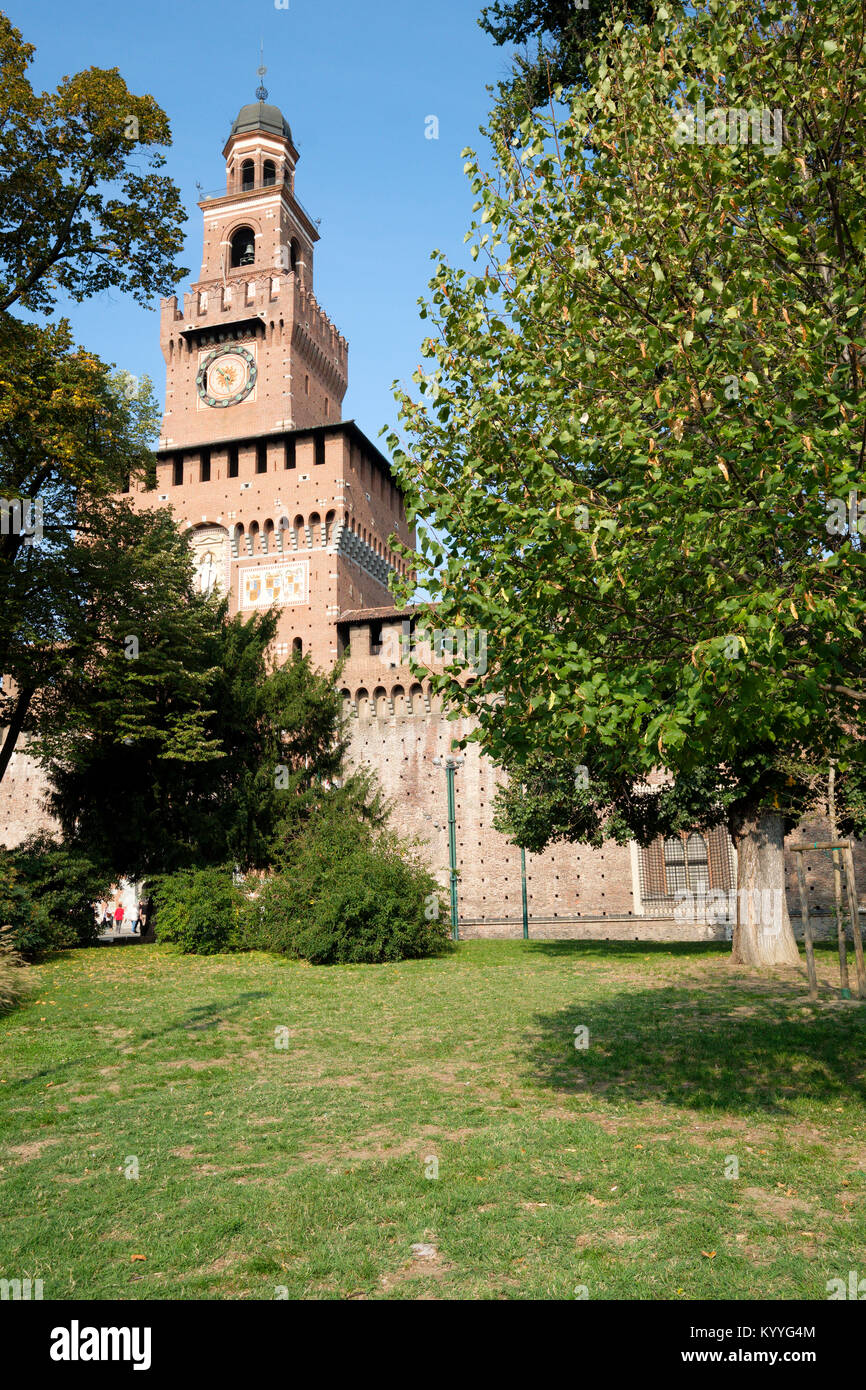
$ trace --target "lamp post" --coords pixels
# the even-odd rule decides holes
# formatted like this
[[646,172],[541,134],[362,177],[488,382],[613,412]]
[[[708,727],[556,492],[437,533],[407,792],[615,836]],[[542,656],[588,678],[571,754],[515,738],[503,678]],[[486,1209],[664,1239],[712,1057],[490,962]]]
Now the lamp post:
[[[527,893],[525,848],[521,845],[520,849],[521,857],[521,880],[522,902],[523,938],[528,939],[529,935]],[[526,784],[522,782],[521,787],[521,795],[525,796],[527,791]]]
[[456,845],[455,779],[455,769],[463,763],[464,759],[448,755],[444,758],[437,757],[433,759],[434,766],[444,766],[446,771],[448,809],[449,858],[450,868],[450,895],[452,936],[454,940],[459,940],[459,924],[457,878]]

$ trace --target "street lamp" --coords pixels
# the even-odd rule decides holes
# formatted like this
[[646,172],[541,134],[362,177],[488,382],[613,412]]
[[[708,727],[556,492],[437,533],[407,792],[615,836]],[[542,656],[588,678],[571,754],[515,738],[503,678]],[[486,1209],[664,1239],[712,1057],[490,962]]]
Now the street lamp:
[[452,936],[454,940],[459,940],[456,846],[455,781],[455,769],[464,763],[464,759],[449,755],[443,758],[437,757],[433,759],[433,766],[444,766],[446,770],[448,806],[449,856],[450,868],[450,891]]

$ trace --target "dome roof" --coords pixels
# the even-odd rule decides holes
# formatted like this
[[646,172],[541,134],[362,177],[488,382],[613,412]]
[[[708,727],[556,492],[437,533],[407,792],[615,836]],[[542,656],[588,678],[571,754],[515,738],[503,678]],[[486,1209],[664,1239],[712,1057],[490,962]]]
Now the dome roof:
[[292,133],[288,122],[276,106],[262,102],[255,102],[242,107],[231,128],[230,137],[236,134],[262,130],[284,137],[292,142]]

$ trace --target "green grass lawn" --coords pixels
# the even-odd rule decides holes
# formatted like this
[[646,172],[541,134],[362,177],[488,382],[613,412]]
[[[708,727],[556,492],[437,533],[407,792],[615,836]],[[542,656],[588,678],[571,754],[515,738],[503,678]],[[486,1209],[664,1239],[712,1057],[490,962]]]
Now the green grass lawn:
[[[573,1298],[580,1285],[591,1299],[825,1299],[827,1279],[866,1272],[865,1006],[835,998],[831,954],[820,950],[821,1002],[810,1007],[803,975],[791,970],[765,977],[731,969],[727,947],[536,942],[470,942],[444,960],[385,966],[313,968],[260,955],[192,958],[150,945],[66,953],[34,969],[31,1002],[0,1022],[0,1277],[43,1278],[45,1298],[274,1298],[279,1287],[291,1298]],[[588,1049],[574,1048],[579,1025],[589,1029]]]

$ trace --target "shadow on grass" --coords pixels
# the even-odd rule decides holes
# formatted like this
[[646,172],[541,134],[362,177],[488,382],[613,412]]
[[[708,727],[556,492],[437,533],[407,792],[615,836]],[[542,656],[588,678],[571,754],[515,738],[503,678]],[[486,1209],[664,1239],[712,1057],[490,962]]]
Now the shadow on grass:
[[652,955],[680,957],[687,956],[698,956],[729,955],[731,950],[730,942],[654,942],[635,940],[624,941],[584,940],[565,941],[557,940],[530,940],[523,944],[528,954],[539,954],[555,957],[565,957],[578,955],[617,958]]
[[[606,1101],[653,1101],[699,1110],[786,1112],[797,1099],[866,1101],[862,1058],[866,1049],[866,1005],[834,1002],[809,1007],[800,981],[757,980],[747,984],[699,982],[672,987],[624,992],[535,1017],[536,1033],[529,1042],[531,1078],[545,1088],[574,1095],[603,1096]],[[588,1029],[588,1047],[576,1048],[576,1028]]]
[[230,1000],[223,1000],[200,1005],[190,1009],[177,1020],[158,1029],[141,1032],[138,1036],[138,1041],[161,1036],[173,1031],[204,1031],[217,1026],[223,1020],[224,1016],[234,1014],[253,1001],[269,997],[271,991],[259,990],[242,992]]
[[[217,1026],[223,1017],[237,1012],[253,1001],[269,997],[270,991],[245,991],[232,999],[201,1005],[190,1009],[178,1018],[160,1027],[143,1030],[122,1041],[129,1047],[133,1047],[138,1043],[175,1032],[187,1032],[200,1031]],[[90,1065],[100,1060],[117,1057],[117,1044],[110,1044],[89,1052],[78,1055],[54,1066],[43,1068],[14,1082],[10,1090],[40,1082],[47,1078],[62,1076],[74,1071],[84,1064]]]

